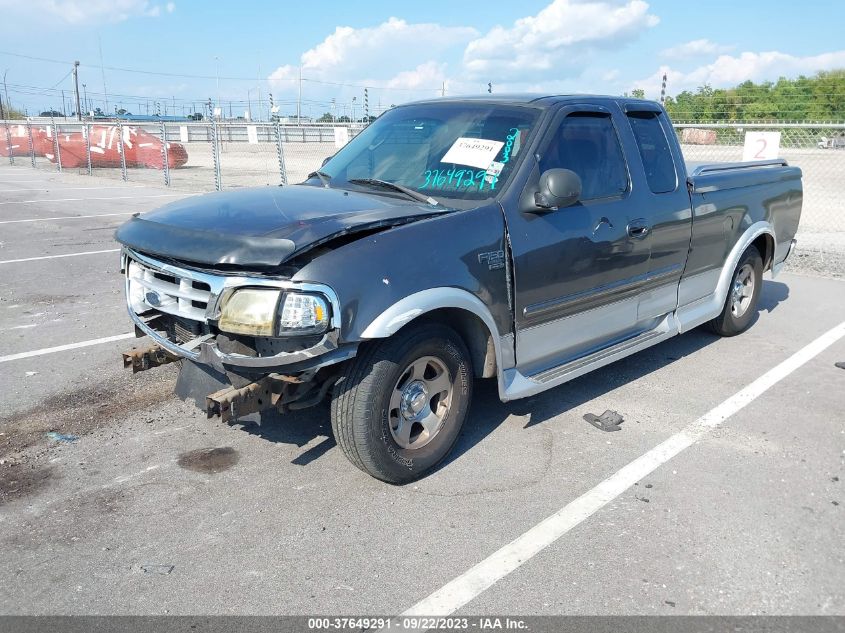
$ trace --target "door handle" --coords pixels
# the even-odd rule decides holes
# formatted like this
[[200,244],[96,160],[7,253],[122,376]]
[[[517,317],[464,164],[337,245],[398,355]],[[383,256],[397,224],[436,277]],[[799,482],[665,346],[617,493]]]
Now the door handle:
[[628,224],[627,229],[628,236],[634,239],[644,239],[650,232],[650,227],[645,220],[637,219],[638,220],[633,220]]

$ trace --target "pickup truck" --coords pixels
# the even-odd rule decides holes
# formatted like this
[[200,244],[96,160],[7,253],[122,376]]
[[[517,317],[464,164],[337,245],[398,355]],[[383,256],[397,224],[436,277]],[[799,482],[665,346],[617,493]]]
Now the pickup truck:
[[401,485],[434,469],[455,445],[470,406],[474,378],[495,378],[502,402],[537,394],[703,324],[725,337],[742,332],[754,322],[765,270],[777,275],[793,247],[802,205],[801,171],[782,160],[698,166],[688,170],[668,116],[659,104],[627,97],[519,95],[429,100],[392,108],[360,133],[300,184],[229,191],[187,198],[130,219],[118,229],[128,309],[139,336],[150,336],[153,344],[124,354],[124,363],[137,371],[175,360],[182,362],[175,393],[226,421],[269,409],[284,412],[331,400],[331,425],[339,447],[354,465],[380,480]]

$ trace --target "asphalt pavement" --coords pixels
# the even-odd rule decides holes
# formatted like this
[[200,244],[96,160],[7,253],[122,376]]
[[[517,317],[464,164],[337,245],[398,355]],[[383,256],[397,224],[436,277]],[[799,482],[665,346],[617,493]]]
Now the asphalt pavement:
[[[454,453],[434,474],[399,488],[372,479],[347,462],[331,437],[327,405],[283,416],[272,413],[224,426],[171,395],[176,373],[172,365],[135,375],[121,367],[120,353],[135,343],[125,307],[113,230],[130,216],[186,194],[177,191],[2,165],[0,176],[0,614],[399,614],[449,586],[448,608],[458,614],[756,614],[845,615],[845,372],[834,364],[845,359],[845,338],[830,339],[810,356],[806,347],[845,321],[845,281],[785,273],[764,283],[759,319],[745,334],[726,340],[697,329],[533,398],[502,404],[491,381],[478,381],[468,421]],[[730,413],[675,455],[655,463],[644,477],[629,482],[542,547],[505,570],[494,557],[525,534],[529,543],[545,520],[598,494],[605,480],[622,477],[659,447],[689,433],[692,424],[725,411]],[[587,424],[582,415],[614,409],[624,417],[621,431],[607,434]],[[469,590],[459,580],[481,563],[489,585]],[[798,353],[808,356],[779,373],[774,383],[758,380]],[[754,396],[735,408],[732,397],[753,385]]]

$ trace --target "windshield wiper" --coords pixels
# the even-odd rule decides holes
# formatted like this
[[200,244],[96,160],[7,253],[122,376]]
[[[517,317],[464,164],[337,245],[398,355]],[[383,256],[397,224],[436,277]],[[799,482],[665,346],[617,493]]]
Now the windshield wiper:
[[317,170],[308,174],[308,179],[315,177],[318,177],[325,188],[329,188],[329,182],[332,176],[322,171]]
[[355,178],[348,181],[353,184],[361,184],[375,186],[393,190],[404,194],[410,198],[435,206],[441,204],[436,199],[399,184],[379,179],[369,178]]

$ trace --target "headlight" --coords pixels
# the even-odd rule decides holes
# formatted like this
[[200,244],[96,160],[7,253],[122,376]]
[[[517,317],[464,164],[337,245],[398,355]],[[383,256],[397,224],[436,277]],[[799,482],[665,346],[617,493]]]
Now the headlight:
[[280,294],[280,290],[258,289],[241,289],[234,292],[223,305],[218,323],[220,330],[232,333],[260,336],[274,336],[274,330]]
[[328,327],[330,317],[328,303],[325,298],[319,295],[291,293],[287,293],[284,298],[279,317],[279,335],[314,334],[324,332]]
[[304,294],[290,292],[284,293],[280,300],[281,291],[268,289],[247,289],[235,290],[223,304],[218,324],[219,329],[226,332],[256,336],[282,336],[316,334],[327,331],[330,320],[330,312],[327,300],[320,295]]

